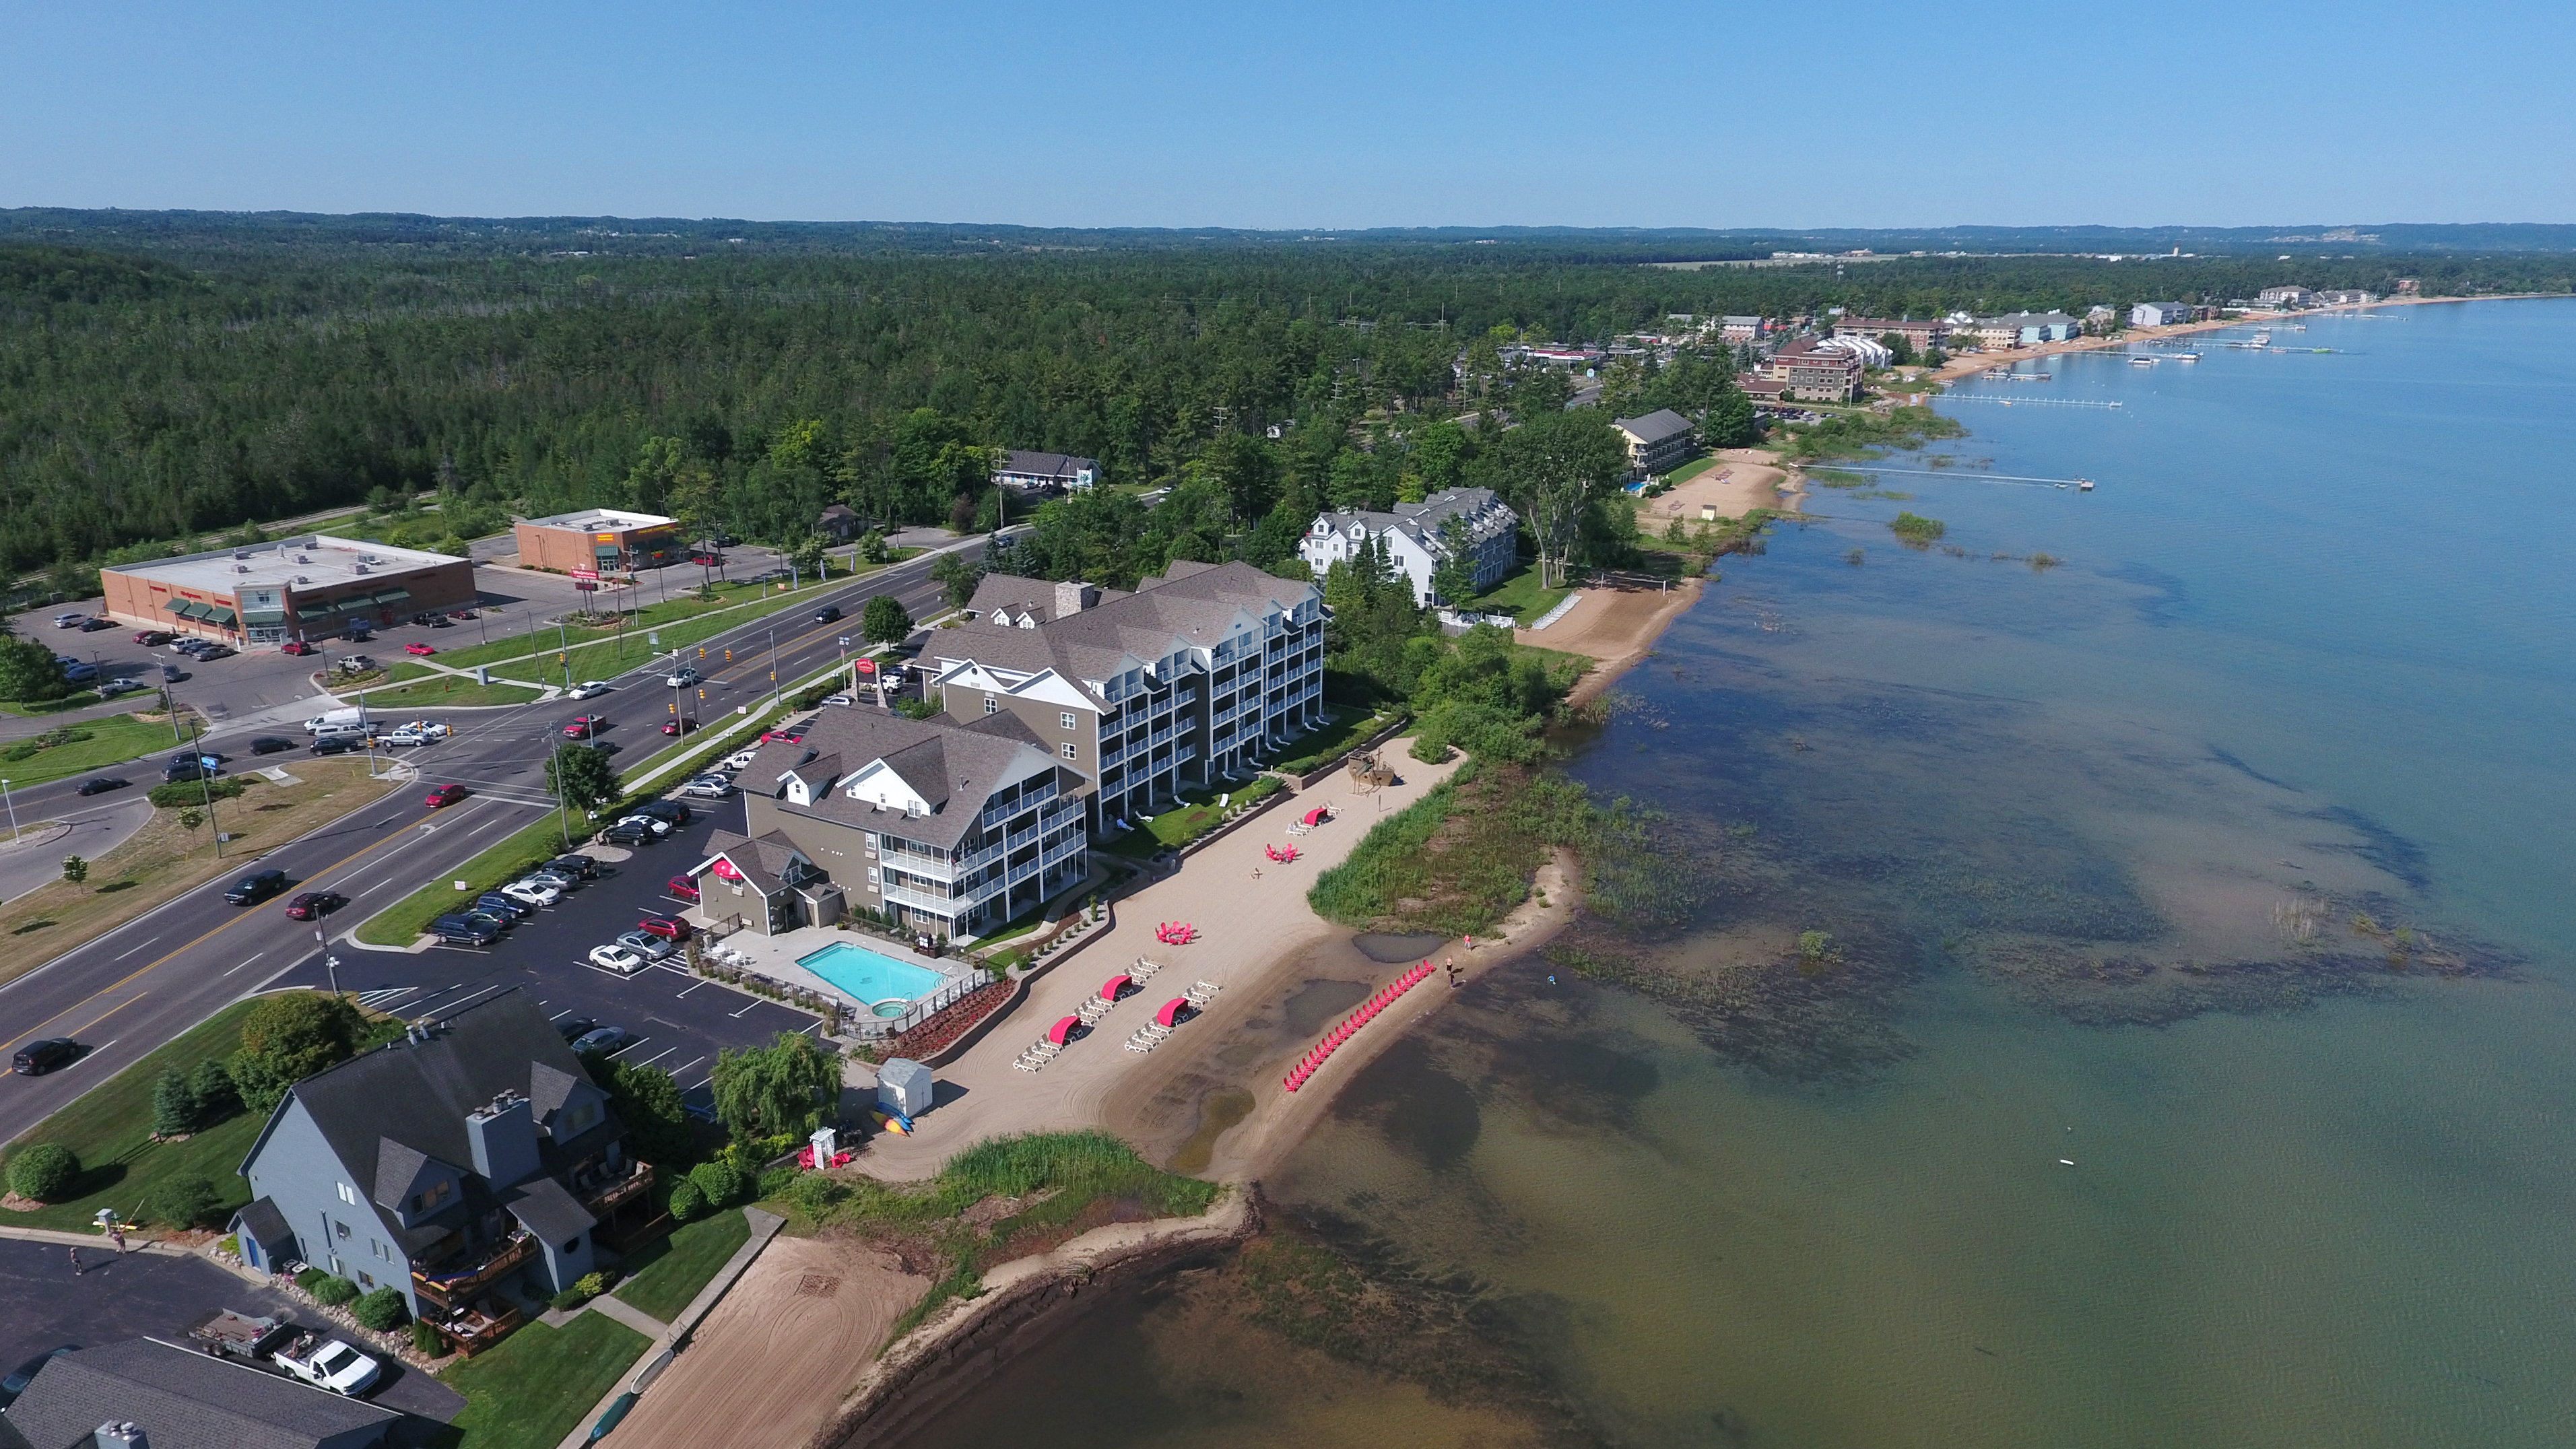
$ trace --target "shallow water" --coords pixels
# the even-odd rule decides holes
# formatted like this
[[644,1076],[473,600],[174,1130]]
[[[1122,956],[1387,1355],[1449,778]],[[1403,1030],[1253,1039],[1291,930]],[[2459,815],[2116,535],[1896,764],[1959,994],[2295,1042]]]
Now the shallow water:
[[[1709,1446],[2541,1446],[2576,1442],[2576,1114],[2569,1111],[2575,731],[2576,497],[2563,399],[2576,393],[2576,302],[2406,308],[2275,336],[2336,355],[2231,353],[2202,338],[2198,365],[2051,358],[2051,382],[1975,388],[2017,401],[1949,404],[1974,435],[1935,451],[1991,468],[1876,479],[1908,500],[1817,491],[1809,526],[1785,526],[1677,624],[1570,767],[1599,790],[1651,800],[1707,881],[1691,928],[1645,944],[1589,932],[1571,944],[1627,958],[1644,989],[1596,984],[1542,961],[1491,974],[1365,1074],[1269,1188],[1371,1260],[1479,1283],[1490,1322],[1599,1440]],[[988,1394],[983,1430],[1043,1424],[1037,1413],[1115,1420],[1116,1389],[1084,1387],[1065,1365],[1123,1342],[1144,1374],[1264,1404],[1258,1423],[1319,1445],[1393,1442],[1319,1405],[1382,1394],[1426,1440],[1465,1433],[1405,1387],[1277,1346],[1183,1359],[1211,1310],[1184,1295],[1043,1355]],[[1238,1443],[1247,1420],[1199,1418],[1086,1443]],[[1883,525],[1900,507],[1945,520],[1947,552],[1901,549]],[[2095,493],[1981,480],[1981,474],[2099,479]],[[2038,398],[2122,402],[2119,410],[2029,405]]]

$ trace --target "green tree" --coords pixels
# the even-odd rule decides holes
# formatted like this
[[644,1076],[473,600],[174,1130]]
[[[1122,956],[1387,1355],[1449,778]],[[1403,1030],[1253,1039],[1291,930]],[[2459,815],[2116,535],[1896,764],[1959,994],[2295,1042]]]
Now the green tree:
[[67,883],[78,884],[84,883],[89,873],[89,863],[80,855],[71,855],[66,857],[62,863],[62,877]]
[[619,774],[608,755],[595,747],[577,744],[563,746],[549,753],[545,766],[546,789],[570,807],[589,811],[616,800],[623,793]]
[[213,1180],[203,1173],[185,1173],[163,1182],[145,1206],[144,1213],[148,1219],[176,1228],[186,1229],[212,1225],[222,1211],[223,1199]]
[[657,1067],[612,1060],[608,1065],[608,1089],[611,1109],[626,1129],[626,1147],[632,1154],[667,1170],[674,1169],[692,1157],[691,1131],[681,1092],[671,1074]]
[[153,1134],[165,1138],[174,1137],[193,1131],[198,1121],[198,1104],[187,1077],[173,1066],[165,1068],[155,1083],[153,1098]]
[[[892,553],[882,531],[870,528],[859,541],[857,550],[860,558],[870,564],[882,564],[888,562]],[[943,556],[942,563],[956,556]],[[934,565],[934,578],[938,572]]]
[[1214,439],[1202,454],[1202,460],[1222,490],[1235,519],[1247,523],[1267,515],[1277,503],[1279,484],[1278,469],[1264,441],[1240,432],[1227,432]]
[[789,554],[790,560],[802,578],[810,582],[819,575],[830,540],[820,533],[808,533]]
[[57,661],[51,648],[33,641],[9,637],[0,639],[0,698],[18,702],[38,702],[59,699],[71,692],[71,686],[64,676],[64,666]]
[[1430,583],[1437,602],[1454,607],[1464,604],[1476,594],[1474,543],[1462,518],[1454,514],[1442,521],[1440,535],[1443,551],[1433,570]]
[[930,569],[930,576],[942,586],[947,604],[952,608],[963,608],[971,601],[982,576],[982,571],[958,552],[939,555]]
[[1600,409],[1543,412],[1502,435],[1494,452],[1500,490],[1517,511],[1536,546],[1543,587],[1561,586],[1573,562],[1590,513],[1609,495],[1615,495],[1615,481],[1627,466],[1625,444]]
[[195,1124],[199,1129],[229,1115],[239,1104],[232,1078],[221,1060],[210,1058],[199,1063],[189,1075],[188,1087],[195,1109]]
[[296,991],[265,997],[245,1016],[240,1047],[230,1063],[230,1075],[246,1107],[263,1114],[273,1109],[291,1084],[351,1057],[365,1033],[364,1017],[343,998],[309,991]]
[[826,1109],[836,1105],[840,1078],[836,1059],[820,1051],[808,1036],[781,1032],[772,1046],[720,1050],[711,1080],[717,1114],[738,1139],[809,1133],[819,1122]]
[[877,595],[869,599],[863,609],[861,619],[863,637],[874,643],[893,644],[902,642],[913,630],[914,622],[899,600],[890,595]]
[[400,1290],[389,1284],[362,1295],[352,1306],[352,1314],[362,1326],[374,1331],[385,1332],[402,1326],[409,1317],[407,1306]]
[[1910,365],[1917,359],[1910,339],[1905,334],[1891,331],[1880,336],[1879,342],[1890,349],[1894,365]]

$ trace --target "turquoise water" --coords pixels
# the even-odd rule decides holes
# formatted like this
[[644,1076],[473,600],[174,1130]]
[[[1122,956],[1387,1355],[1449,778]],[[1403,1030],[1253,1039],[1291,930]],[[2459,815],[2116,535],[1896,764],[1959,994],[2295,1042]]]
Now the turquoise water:
[[874,1005],[891,1001],[908,1002],[929,995],[946,982],[939,973],[845,942],[837,942],[819,951],[797,959],[799,964],[857,1000]]
[[[2576,647],[2575,301],[2408,307],[2275,335],[2329,355],[2230,352],[2203,337],[2199,364],[2052,358],[2050,382],[1971,386],[1944,408],[1973,428],[1934,477],[1880,471],[1876,498],[1824,488],[1672,628],[1568,766],[1597,790],[1651,801],[1703,880],[1690,924],[1644,941],[1588,929],[1566,944],[1628,962],[1632,984],[1604,987],[1546,960],[1491,971],[1359,1080],[1267,1188],[1384,1281],[1472,1295],[1468,1319],[1525,1367],[1426,1408],[1401,1385],[1264,1336],[1185,1291],[1048,1350],[935,1443],[1071,1422],[1096,1446],[1375,1443],[1582,1441],[1746,1449],[2147,1449],[2520,1449],[2576,1443],[2576,889]],[[1903,549],[1884,524],[1901,508],[1947,524],[1937,548]],[[1124,1386],[1147,1381],[1157,1411],[1120,1428]],[[1478,1417],[1501,1410],[1554,1428],[1517,1438]],[[2095,478],[2089,495],[1999,477]]]

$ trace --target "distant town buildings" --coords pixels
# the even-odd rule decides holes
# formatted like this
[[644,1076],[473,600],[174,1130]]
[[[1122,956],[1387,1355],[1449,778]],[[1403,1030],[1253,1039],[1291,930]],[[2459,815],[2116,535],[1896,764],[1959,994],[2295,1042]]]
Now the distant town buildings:
[[2177,302],[2142,302],[2131,306],[2129,319],[2130,325],[2136,327],[2158,327],[2175,325],[2193,320],[2193,308],[2188,304]]
[[520,567],[564,573],[607,574],[665,565],[676,560],[683,545],[680,525],[670,517],[608,509],[590,509],[516,522],[514,529]]
[[1816,343],[1817,351],[1840,352],[1859,358],[1865,368],[1883,368],[1893,365],[1895,358],[1894,350],[1875,338],[1864,335],[1837,335]]
[[1040,491],[1074,491],[1093,487],[1100,479],[1100,465],[1096,459],[1058,453],[1010,450],[992,476],[994,484],[1025,492]]
[[1660,409],[1638,418],[1615,418],[1612,423],[1626,442],[1631,475],[1646,478],[1669,471],[1690,456],[1694,443],[1693,427],[1688,419],[1670,409]]
[[1890,334],[1902,336],[1911,348],[1918,352],[1941,346],[1948,336],[1948,323],[1937,320],[1862,318],[1845,316],[1836,320],[1833,333],[1837,338],[1855,336],[1877,341]]
[[[1468,557],[1473,560],[1475,593],[1491,588],[1514,566],[1517,544],[1518,514],[1487,488],[1446,489],[1417,503],[1397,503],[1392,512],[1345,510],[1317,516],[1300,546],[1300,555],[1319,579],[1333,563],[1350,561],[1373,541],[1384,551],[1394,568],[1411,580],[1417,604],[1458,604],[1464,600],[1439,598],[1431,583],[1435,569],[1451,556],[1452,534],[1462,534]],[[1686,449],[1690,424],[1668,410],[1652,416],[1670,418],[1679,424]],[[1454,531],[1448,525],[1453,518],[1460,524]]]
[[2263,289],[2258,295],[2257,300],[2262,306],[2286,309],[2296,309],[2316,305],[2316,294],[2308,289],[2296,286],[2282,286]]
[[2018,312],[1990,318],[1977,319],[1970,328],[1982,348],[2004,349],[2072,339],[2081,333],[2081,323],[2075,318],[2058,310],[2044,313]]
[[1757,341],[1769,331],[1766,320],[1758,316],[1725,315],[1720,318],[1719,329],[1721,340],[1732,342],[1746,342]]
[[2363,290],[2323,290],[2314,294],[2316,302],[2321,305],[2366,305],[2380,300],[2376,294]]

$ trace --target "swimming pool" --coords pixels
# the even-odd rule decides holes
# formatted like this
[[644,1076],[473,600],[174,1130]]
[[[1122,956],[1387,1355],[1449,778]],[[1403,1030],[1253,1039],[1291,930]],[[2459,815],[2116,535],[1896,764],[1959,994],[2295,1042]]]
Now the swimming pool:
[[947,982],[947,978],[935,971],[847,943],[836,943],[799,959],[796,963],[885,1016],[884,1006],[893,1005],[897,1015],[913,1000],[929,995]]

